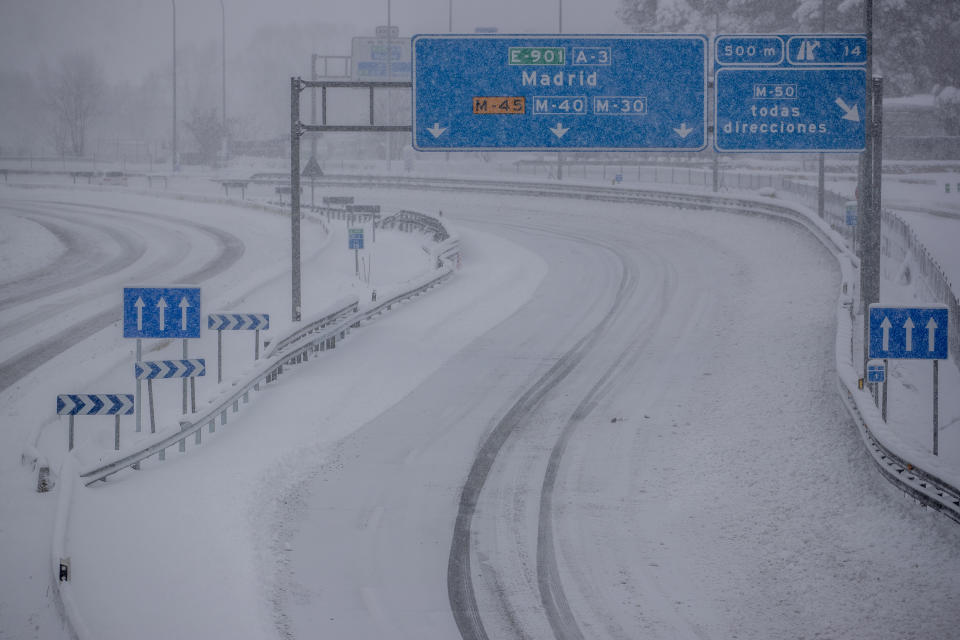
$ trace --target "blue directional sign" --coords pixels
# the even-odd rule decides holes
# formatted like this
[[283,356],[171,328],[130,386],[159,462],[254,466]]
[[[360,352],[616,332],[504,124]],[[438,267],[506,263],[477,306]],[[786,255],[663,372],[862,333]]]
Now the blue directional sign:
[[867,363],[867,376],[866,381],[869,383],[881,383],[885,382],[886,367],[883,360],[869,360]]
[[869,310],[869,358],[906,359],[948,359],[948,350],[949,313],[947,306],[939,305],[927,307],[902,307],[871,304]]
[[62,394],[57,396],[57,415],[130,415],[134,413],[134,395],[130,394]]
[[201,331],[201,289],[196,287],[170,287],[148,288],[126,287],[123,291],[123,337],[128,338],[199,338]]
[[847,152],[863,151],[865,145],[866,126],[863,118],[867,91],[865,37],[856,35],[781,35],[777,36],[721,36],[717,38],[716,105],[715,149],[724,152],[752,151]]
[[364,249],[364,230],[361,228],[350,228],[349,232],[348,249]]
[[697,151],[706,146],[706,37],[698,35],[670,36],[579,36],[541,35],[510,36],[472,35],[420,35],[413,38],[413,147],[419,150],[670,150]]

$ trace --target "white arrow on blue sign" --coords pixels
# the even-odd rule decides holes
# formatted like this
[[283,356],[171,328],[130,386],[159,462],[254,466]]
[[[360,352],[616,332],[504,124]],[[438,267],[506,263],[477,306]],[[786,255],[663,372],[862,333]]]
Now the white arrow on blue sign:
[[861,151],[865,146],[866,125],[863,118],[866,99],[866,37],[861,35],[837,34],[808,35],[718,36],[716,43],[717,69],[715,77],[716,95],[714,147],[719,151],[803,151],[846,152]]
[[208,314],[208,329],[215,330],[265,330],[269,329],[269,314],[238,313],[236,314]]
[[201,330],[201,290],[197,287],[161,287],[155,288],[133,287],[124,287],[123,292],[123,337],[128,338],[199,338]]
[[130,394],[62,394],[57,396],[57,415],[131,415],[134,411],[134,395]]
[[205,375],[205,359],[184,359],[182,360],[140,361],[135,363],[135,379],[159,379],[196,377]]
[[869,358],[904,359],[948,359],[949,312],[945,304],[925,307],[882,306],[878,304],[871,304],[869,310]]

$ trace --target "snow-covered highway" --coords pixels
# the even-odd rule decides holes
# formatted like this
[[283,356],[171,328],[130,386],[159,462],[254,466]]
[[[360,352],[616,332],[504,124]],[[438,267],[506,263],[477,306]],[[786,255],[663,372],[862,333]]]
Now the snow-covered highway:
[[[357,190],[362,200],[443,215],[462,234],[463,266],[449,283],[355,330],[349,341],[273,384],[203,447],[106,484],[76,487],[68,535],[74,591],[92,637],[468,638],[951,638],[960,622],[960,531],[954,523],[907,500],[876,472],[836,391],[836,305],[840,273],[834,256],[798,225],[757,216],[556,198]],[[85,246],[82,264],[52,279],[41,261],[0,288],[0,318],[9,323],[56,308],[24,282],[53,283],[36,290],[94,306],[119,303],[119,287],[131,281],[203,281],[218,307],[287,313],[289,228],[280,216],[218,204],[184,203],[100,192],[59,192],[71,213],[90,206],[103,233],[84,231],[17,190],[0,212],[47,223],[50,234]],[[129,348],[116,336],[95,335],[73,350],[80,364],[60,367],[41,391],[12,387],[2,392],[5,415],[42,416],[45,448],[63,447],[62,427],[33,401],[52,406],[53,384],[119,384],[129,376]],[[313,228],[304,272],[312,304],[347,292],[354,265],[339,225],[329,241]],[[383,283],[399,282],[431,266],[408,237],[384,235],[373,269]],[[28,539],[28,525],[45,531],[48,516],[26,506],[32,493],[14,500],[18,524],[0,532],[4,548],[49,549]],[[35,599],[5,587],[2,602],[49,636],[59,630]],[[29,492],[23,469],[6,459],[0,468],[12,491]],[[103,442],[88,434],[76,454],[88,462],[103,452]],[[33,332],[40,338],[75,329],[63,318]],[[32,567],[28,553],[0,565],[21,575]],[[5,360],[24,342],[0,328]],[[4,442],[18,456],[23,434],[8,433]]]

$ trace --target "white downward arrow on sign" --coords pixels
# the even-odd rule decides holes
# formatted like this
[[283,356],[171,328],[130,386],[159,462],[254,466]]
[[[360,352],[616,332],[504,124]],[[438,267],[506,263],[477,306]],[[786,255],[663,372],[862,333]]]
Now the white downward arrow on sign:
[[558,122],[556,126],[550,129],[558,138],[562,138],[570,129],[563,127],[562,123]]
[[447,128],[445,127],[440,127],[439,122],[435,122],[433,127],[426,129],[434,136],[432,137],[437,138],[445,132]]
[[847,105],[843,99],[838,97],[835,101],[836,103],[845,113],[842,117],[842,119],[846,119],[851,121],[858,122],[860,119],[857,104],[852,107]]
[[687,127],[684,121],[678,128],[672,129],[684,140],[694,129]]

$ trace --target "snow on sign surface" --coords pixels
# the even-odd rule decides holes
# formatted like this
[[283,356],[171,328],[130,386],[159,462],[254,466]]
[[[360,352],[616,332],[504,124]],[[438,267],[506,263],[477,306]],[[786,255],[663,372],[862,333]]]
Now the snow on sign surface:
[[419,150],[502,150],[569,149],[698,150],[705,148],[706,37],[702,36],[580,36],[418,35],[413,38],[414,63],[413,106],[415,114],[413,147]]

